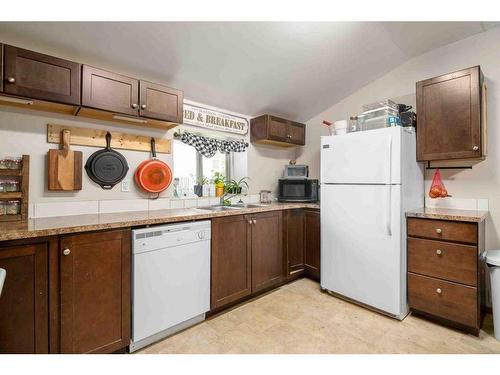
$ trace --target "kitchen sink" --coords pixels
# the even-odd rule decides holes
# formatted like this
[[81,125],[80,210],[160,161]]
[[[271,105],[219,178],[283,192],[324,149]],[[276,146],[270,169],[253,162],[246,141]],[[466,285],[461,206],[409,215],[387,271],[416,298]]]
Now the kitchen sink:
[[213,211],[217,212],[224,211],[238,210],[248,208],[256,208],[265,207],[268,205],[260,204],[237,204],[235,205],[229,205],[225,206],[217,205],[201,207],[198,207],[198,209],[205,210]]
[[218,212],[219,211],[225,211],[236,210],[246,208],[243,206],[228,206],[214,205],[216,206],[212,206],[198,207],[198,209],[205,210],[214,211]]

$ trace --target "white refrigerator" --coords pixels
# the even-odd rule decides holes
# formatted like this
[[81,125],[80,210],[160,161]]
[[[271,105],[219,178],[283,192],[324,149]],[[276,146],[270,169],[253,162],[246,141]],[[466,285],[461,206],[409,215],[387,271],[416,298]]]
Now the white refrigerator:
[[416,161],[416,136],[413,128],[392,127],[321,138],[321,287],[334,294],[364,305],[402,320],[408,313],[406,290],[406,210],[424,207],[424,179],[423,166]]

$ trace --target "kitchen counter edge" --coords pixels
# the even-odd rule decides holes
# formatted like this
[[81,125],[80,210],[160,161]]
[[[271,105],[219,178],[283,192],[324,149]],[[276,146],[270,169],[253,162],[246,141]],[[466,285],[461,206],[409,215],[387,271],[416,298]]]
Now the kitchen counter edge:
[[272,211],[294,209],[319,209],[321,205],[312,203],[274,203],[260,207],[244,208],[236,210],[217,212],[196,208],[170,209],[147,211],[137,211],[113,213],[65,216],[31,219],[26,222],[6,222],[0,224],[0,242],[5,241],[41,237],[113,229],[173,223],[186,221],[205,220],[220,217],[249,214]]
[[478,223],[483,221],[489,216],[489,211],[475,210],[447,209],[443,208],[423,208],[419,209],[413,210],[406,212],[406,217],[443,220],[453,221],[474,222]]

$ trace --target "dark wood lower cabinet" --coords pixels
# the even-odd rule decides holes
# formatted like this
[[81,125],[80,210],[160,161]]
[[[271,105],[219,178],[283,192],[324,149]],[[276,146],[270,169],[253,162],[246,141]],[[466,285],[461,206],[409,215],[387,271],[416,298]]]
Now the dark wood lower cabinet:
[[[130,344],[131,316],[131,234],[129,229],[102,231],[15,241],[0,242],[0,267],[6,269],[7,275],[0,301],[0,353],[110,353],[124,350]],[[319,212],[311,210],[295,210],[291,211],[277,211],[212,218],[211,276],[211,308],[213,312],[239,302],[248,297],[281,285],[287,281],[287,268],[306,269],[305,275],[311,277],[319,274]]]
[[49,242],[45,241],[4,247],[0,247],[0,268],[6,269],[6,279],[0,299],[0,353],[20,353],[24,354],[43,353],[48,353],[49,348],[48,333],[48,258]]
[[316,210],[304,210],[304,246],[305,250],[304,263],[306,273],[313,278],[319,280],[320,276],[320,212]]
[[211,262],[211,309],[215,309],[233,302],[250,295],[252,291],[252,283],[251,279],[252,275],[251,264],[252,259],[251,250],[251,228],[249,222],[250,218],[244,215],[239,215],[212,219]]
[[408,267],[407,280],[408,304],[412,311],[439,322],[478,335],[481,327],[485,300],[484,290],[485,268],[479,258],[484,251],[485,235],[485,221],[478,223],[417,218],[407,218],[407,241]]
[[127,347],[130,342],[130,277],[131,267],[130,230],[112,231],[71,235],[62,237],[60,243],[60,352],[65,353],[108,353]]
[[252,292],[257,292],[279,284],[284,280],[285,276],[282,237],[282,211],[274,211],[251,215],[252,220],[251,233],[252,273]]
[[297,277],[303,274],[304,270],[304,211],[301,209],[294,209],[290,210],[284,211],[284,245],[286,253],[287,262],[287,276],[290,278]]
[[284,245],[286,250],[288,279],[292,279],[298,277],[305,273],[309,277],[319,281],[320,273],[320,214],[319,210],[307,209],[298,209],[296,210],[289,210],[285,212],[285,226],[284,230],[285,234]]
[[295,210],[274,211],[248,215],[239,215],[212,219],[211,276],[211,308],[213,312],[237,303],[254,294],[271,289],[297,277],[304,275],[314,279],[319,279],[320,260],[319,233],[319,210],[309,210],[297,209]]
[[249,215],[241,215],[212,219],[212,230],[211,309],[218,309],[241,300],[253,293],[273,287],[283,282],[285,278],[285,272],[282,241],[282,211],[276,211]]

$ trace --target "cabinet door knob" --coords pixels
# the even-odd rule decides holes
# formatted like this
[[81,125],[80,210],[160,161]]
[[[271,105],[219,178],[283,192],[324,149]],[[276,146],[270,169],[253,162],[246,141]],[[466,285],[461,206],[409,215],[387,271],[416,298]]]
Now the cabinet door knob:
[[135,103],[134,103],[130,106],[134,109],[135,109],[139,106]]
[[252,220],[248,220],[248,224],[252,225],[250,224],[252,224]]
[[438,255],[442,255],[442,250],[438,249],[436,251],[437,256]]
[[143,110],[147,108],[146,104],[142,104],[141,106],[141,110],[142,108]]
[[442,233],[442,229],[438,228],[437,227],[436,232],[437,234],[441,234]]
[[437,294],[442,294],[442,289],[441,288],[437,288],[436,291]]
[[473,147],[473,151],[478,151],[479,149],[480,148],[476,145],[474,146]]
[[11,83],[15,83],[16,81],[14,77],[8,77],[7,80],[7,82]]
[[68,255],[72,252],[71,251],[70,249],[64,249],[63,251],[63,255],[67,256]]
[[256,219],[253,219],[252,222],[254,224],[256,224]]

